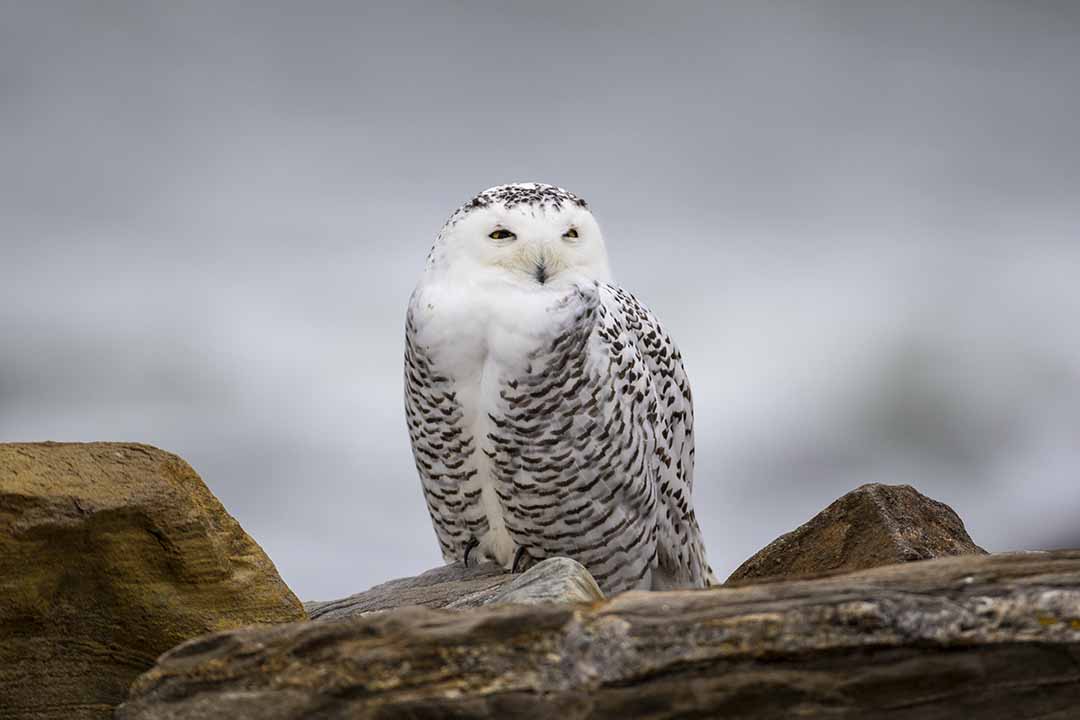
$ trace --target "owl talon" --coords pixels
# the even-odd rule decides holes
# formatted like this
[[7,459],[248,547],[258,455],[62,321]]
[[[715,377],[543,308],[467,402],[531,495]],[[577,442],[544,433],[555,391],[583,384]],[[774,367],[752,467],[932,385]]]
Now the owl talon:
[[533,565],[536,561],[528,552],[524,546],[520,546],[515,553],[514,559],[512,565],[511,572],[515,574],[523,572]]
[[472,550],[479,546],[479,540],[472,536],[466,543],[464,547],[464,552],[463,563],[466,568],[470,568],[470,555]]

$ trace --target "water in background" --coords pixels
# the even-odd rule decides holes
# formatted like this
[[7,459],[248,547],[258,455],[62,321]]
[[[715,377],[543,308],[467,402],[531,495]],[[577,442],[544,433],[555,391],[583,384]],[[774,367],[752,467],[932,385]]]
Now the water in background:
[[658,313],[684,352],[697,406],[698,458],[695,503],[719,574],[864,481],[906,482],[958,509],[975,540],[992,550],[1080,545],[1080,147],[1079,113],[1080,13],[1074,4],[918,3],[889,9],[859,3],[717,4],[549,3],[516,9],[471,2],[443,6],[314,3],[276,9],[264,3],[72,6],[13,3],[0,8],[0,215],[0,440],[140,440],[177,452],[192,463],[305,599],[339,596],[440,562],[404,433],[400,372],[404,307],[434,233],[455,206],[489,184],[535,179],[564,185],[589,199],[604,227],[617,277]]

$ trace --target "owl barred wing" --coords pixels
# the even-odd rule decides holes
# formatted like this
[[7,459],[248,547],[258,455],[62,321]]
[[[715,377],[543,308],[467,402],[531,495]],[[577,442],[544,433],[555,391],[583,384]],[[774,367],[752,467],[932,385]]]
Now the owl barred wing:
[[626,330],[620,310],[612,304],[601,285],[580,286],[549,309],[554,334],[529,355],[528,368],[508,382],[500,395],[504,406],[491,418],[494,428],[490,435],[494,474],[498,484],[498,496],[506,511],[505,526],[514,544],[534,559],[566,555],[583,563],[606,593],[652,587],[658,563],[657,549],[658,523],[664,522],[654,465],[655,441],[645,417],[659,405],[645,397],[649,373]]
[[465,461],[472,449],[473,439],[465,433],[462,421],[462,410],[450,385],[450,379],[442,376],[433,368],[424,348],[417,343],[413,303],[410,303],[406,324],[404,375],[405,385],[405,412],[415,463],[443,557],[448,562],[459,559],[470,534],[468,523],[476,521],[465,513],[467,499],[463,484],[476,470]]
[[709,578],[697,526],[690,506],[689,477],[693,448],[689,393],[678,355],[651,315],[630,294],[607,284],[582,285],[551,309],[560,331],[546,344],[530,355],[531,365],[500,394],[506,407],[492,419],[495,429],[488,437],[492,444],[493,470],[499,485],[498,495],[506,512],[505,525],[515,545],[535,558],[566,555],[584,564],[606,593],[638,588],[704,587]]
[[703,586],[715,581],[706,561],[702,539],[691,502],[694,462],[693,406],[690,388],[679,351],[653,314],[632,295],[618,287],[600,284],[596,291],[602,311],[594,335],[598,351],[610,357],[608,381],[615,387],[615,401],[631,407],[635,424],[642,430],[649,456],[640,471],[647,477],[627,480],[652,483],[656,495],[655,520],[655,564],[652,581],[653,588]]
[[[508,567],[516,549],[531,559],[568,555],[586,566],[606,593],[638,588],[700,587],[709,580],[699,533],[690,504],[690,479],[693,463],[693,433],[689,388],[678,353],[650,313],[625,291],[596,283],[578,288],[549,309],[553,330],[520,368],[494,370],[489,376],[489,411],[468,411],[468,388],[450,377],[417,335],[423,311],[415,296],[407,319],[405,359],[405,407],[416,465],[442,553],[447,561],[460,560],[471,542]],[[497,545],[500,531],[510,547]]]

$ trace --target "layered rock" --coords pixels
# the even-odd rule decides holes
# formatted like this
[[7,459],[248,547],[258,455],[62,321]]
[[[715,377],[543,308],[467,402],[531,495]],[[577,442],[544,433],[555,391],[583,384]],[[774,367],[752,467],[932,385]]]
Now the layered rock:
[[723,588],[665,593],[628,593],[606,601],[586,569],[567,558],[550,558],[515,576],[494,565],[466,568],[456,564],[386,583],[340,601],[306,604],[315,622],[299,622],[306,614],[268,560],[182,459],[147,446],[124,444],[0,444],[0,718],[108,718],[135,676],[128,701],[115,712],[119,720],[453,717],[598,718],[602,717],[849,718],[1072,718],[1080,704],[1080,550],[988,556],[971,540],[954,511],[906,486],[863,485],[747,561]]
[[79,444],[0,444],[0,718],[106,718],[127,693],[131,680],[153,665],[158,655],[188,639],[205,633],[259,623],[275,623],[303,619],[305,613],[266,555],[225,510],[190,466],[178,457],[145,445],[109,443]]
[[742,564],[728,579],[728,583],[752,581],[768,578],[810,576],[838,570],[852,571],[898,563],[967,554],[986,554],[970,538],[961,519],[949,506],[927,497],[908,485],[866,484],[846,494],[799,528],[778,538]]
[[118,720],[350,718],[533,718],[680,717],[771,718],[1008,719],[1073,717],[1080,704],[1080,551],[993,556],[971,555],[898,565],[816,579],[697,591],[625,594],[595,605],[495,606],[457,612],[408,607],[353,619],[224,632],[195,639],[173,650],[134,684],[130,701],[118,710]]
[[414,577],[403,578],[383,583],[367,591],[337,601],[304,603],[312,621],[340,619],[412,605],[433,608],[462,609],[500,603],[533,604],[555,602],[591,602],[604,599],[604,595],[591,575],[582,565],[571,559],[558,557],[542,561],[522,574],[510,574],[493,561],[472,568],[456,563],[433,569]]

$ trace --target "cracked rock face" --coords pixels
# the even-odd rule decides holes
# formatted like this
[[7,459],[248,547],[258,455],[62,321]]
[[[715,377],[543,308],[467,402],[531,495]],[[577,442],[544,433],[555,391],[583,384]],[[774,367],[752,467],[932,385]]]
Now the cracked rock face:
[[112,443],[44,444],[0,444],[0,718],[107,718],[126,696],[132,679],[153,665],[158,655],[186,640],[208,632],[253,624],[293,621],[305,617],[303,609],[262,550],[229,515],[188,464],[176,456],[145,445]]
[[959,555],[986,553],[969,536],[960,517],[948,506],[925,496],[908,485],[867,484],[855,489],[834,502],[804,525],[778,538],[745,562],[728,578],[728,583],[817,575],[828,572],[861,570],[885,565]]
[[733,718],[882,718],[912,720],[943,718],[1069,718],[1080,702],[1080,550],[1049,553],[953,557],[818,578],[698,591],[630,593],[589,605],[499,605],[460,612],[411,607],[349,619],[224,632],[189,641],[162,657],[156,667],[135,681],[130,701],[118,710],[118,720],[350,718],[578,718],[699,716]]

